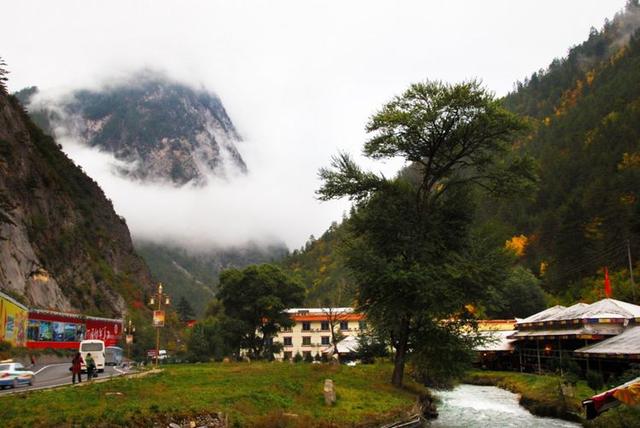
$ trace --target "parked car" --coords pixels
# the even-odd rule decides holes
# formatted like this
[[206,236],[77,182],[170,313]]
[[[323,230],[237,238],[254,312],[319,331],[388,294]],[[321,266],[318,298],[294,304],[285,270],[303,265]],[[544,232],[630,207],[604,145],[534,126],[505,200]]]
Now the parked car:
[[10,362],[12,363],[0,363],[0,388],[10,387],[17,388],[21,384],[33,385],[35,381],[35,374],[31,371],[27,369],[20,363]]

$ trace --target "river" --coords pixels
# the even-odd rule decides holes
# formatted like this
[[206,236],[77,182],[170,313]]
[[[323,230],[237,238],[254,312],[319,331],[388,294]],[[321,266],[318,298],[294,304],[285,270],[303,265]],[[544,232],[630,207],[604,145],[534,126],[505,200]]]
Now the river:
[[481,386],[462,384],[450,391],[434,391],[441,401],[438,406],[439,417],[431,423],[430,427],[480,427],[485,428],[496,427],[568,427],[579,427],[579,424],[558,419],[540,417],[533,415],[524,408],[518,404],[518,395],[497,387],[489,386]]

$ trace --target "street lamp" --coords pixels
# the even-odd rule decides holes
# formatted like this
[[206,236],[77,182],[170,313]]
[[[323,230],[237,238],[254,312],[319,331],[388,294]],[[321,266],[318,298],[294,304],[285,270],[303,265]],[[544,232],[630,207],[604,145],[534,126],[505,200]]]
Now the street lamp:
[[133,335],[135,332],[135,326],[133,326],[131,318],[130,320],[129,318],[128,325],[126,325],[124,329],[126,345],[127,345],[127,359],[129,363],[130,366],[131,363],[130,354],[131,346],[133,342]]
[[157,305],[157,310],[154,310],[153,317],[153,325],[156,329],[156,348],[155,353],[156,363],[156,367],[158,367],[159,361],[159,352],[160,330],[161,327],[164,327],[165,317],[165,313],[162,309],[162,305],[170,305],[170,300],[169,296],[165,293],[163,293],[163,287],[162,283],[159,283],[156,292],[151,296],[150,301],[150,305]]

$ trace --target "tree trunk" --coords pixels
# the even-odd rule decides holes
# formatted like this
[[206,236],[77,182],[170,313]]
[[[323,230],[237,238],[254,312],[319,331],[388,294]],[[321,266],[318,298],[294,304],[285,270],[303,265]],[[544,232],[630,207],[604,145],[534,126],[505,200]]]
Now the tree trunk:
[[403,380],[406,354],[407,350],[409,322],[405,320],[403,320],[400,326],[400,330],[398,333],[398,338],[395,345],[394,368],[391,383],[395,386],[400,388],[403,384]]

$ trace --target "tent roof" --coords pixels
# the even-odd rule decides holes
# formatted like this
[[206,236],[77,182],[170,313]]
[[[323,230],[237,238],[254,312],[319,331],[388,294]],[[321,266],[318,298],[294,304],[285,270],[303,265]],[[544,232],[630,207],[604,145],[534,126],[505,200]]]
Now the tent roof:
[[614,354],[622,355],[629,354],[640,355],[640,327],[630,327],[620,334],[598,343],[587,346],[576,350],[576,353],[584,354],[594,356],[602,356]]
[[539,322],[543,321],[552,316],[567,308],[561,305],[557,305],[546,309],[542,311],[520,320],[518,320],[518,324]]
[[614,299],[606,298],[591,304],[579,303],[573,305],[569,307],[565,307],[558,305],[547,309],[522,320],[518,320],[518,325],[552,321],[582,320],[589,319],[631,319],[640,317],[640,306]]
[[590,305],[585,303],[577,303],[569,307],[567,307],[562,310],[557,312],[544,320],[545,321],[568,320],[579,319],[582,315]]
[[574,328],[535,330],[526,330],[518,331],[510,336],[510,338],[518,339],[555,336],[571,336],[594,335],[618,335],[623,330],[623,326],[620,324],[595,324],[576,325]]
[[640,317],[640,306],[618,300],[607,298],[608,299],[603,299],[588,306],[580,318],[621,318],[628,319],[638,317]]

